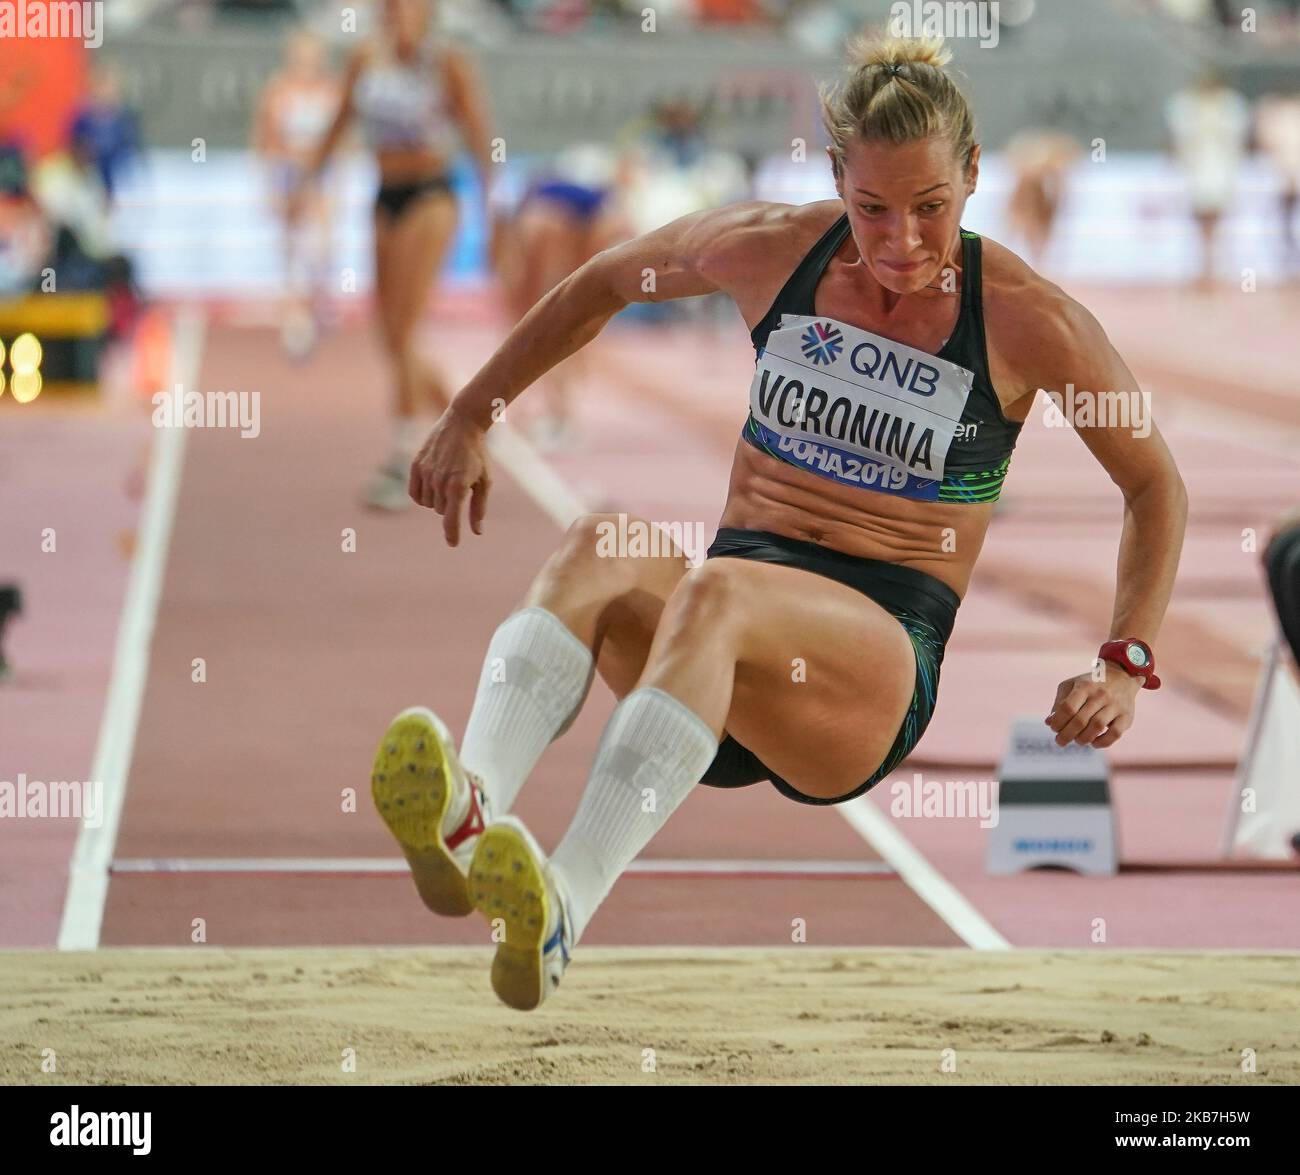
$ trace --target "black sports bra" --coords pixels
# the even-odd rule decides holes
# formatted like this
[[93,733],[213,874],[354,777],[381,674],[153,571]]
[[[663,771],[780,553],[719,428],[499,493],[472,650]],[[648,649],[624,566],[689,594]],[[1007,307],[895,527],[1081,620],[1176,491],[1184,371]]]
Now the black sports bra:
[[815,312],[814,295],[823,272],[850,232],[846,213],[829,228],[799,264],[751,335],[757,353],[750,412],[742,431],[743,439],[782,461],[842,483],[922,500],[987,503],[998,498],[1022,424],[1006,420],[989,375],[981,293],[981,237],[961,229],[963,256],[961,306],[953,332],[938,354],[927,353]]

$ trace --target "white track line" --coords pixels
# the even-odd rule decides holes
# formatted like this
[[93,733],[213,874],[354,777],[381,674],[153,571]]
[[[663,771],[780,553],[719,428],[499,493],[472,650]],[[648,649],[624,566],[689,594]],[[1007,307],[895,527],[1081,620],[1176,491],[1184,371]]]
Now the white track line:
[[[71,862],[58,943],[59,950],[91,950],[98,947],[112,859],[125,795],[148,668],[149,656],[184,458],[186,434],[185,428],[159,428],[153,442],[147,488],[138,529],[138,539],[119,624],[113,664],[91,777],[103,788],[103,818],[97,828],[82,824]],[[168,392],[179,382],[187,391],[195,386],[206,321],[200,310],[184,306],[177,315]]]
[[909,887],[972,948],[996,950],[1010,949],[1011,945],[954,886],[941,876],[885,815],[865,796],[835,806],[835,810],[871,845]]
[[[352,874],[405,874],[410,870],[407,862],[400,858],[142,858],[117,860],[112,865],[112,872],[122,874],[164,874],[187,873],[218,874],[294,874],[317,873]],[[637,859],[625,872],[631,874],[709,874],[721,876],[758,873],[779,876],[802,874],[832,877],[875,875],[886,877],[894,875],[894,869],[881,861]]]
[[487,435],[488,451],[504,466],[524,492],[530,496],[562,529],[566,529],[579,517],[589,511],[580,498],[554,469],[542,458],[534,446],[501,420],[491,426]]

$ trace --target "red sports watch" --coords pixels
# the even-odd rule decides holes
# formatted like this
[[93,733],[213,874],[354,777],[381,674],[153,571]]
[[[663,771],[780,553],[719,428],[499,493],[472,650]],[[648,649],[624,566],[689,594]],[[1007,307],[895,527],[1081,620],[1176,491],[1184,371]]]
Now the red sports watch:
[[1098,655],[1100,660],[1110,661],[1121,666],[1131,676],[1143,678],[1142,688],[1151,689],[1159,689],[1161,682],[1154,672],[1155,666],[1154,655],[1149,645],[1137,638],[1124,638],[1105,642],[1101,647]]

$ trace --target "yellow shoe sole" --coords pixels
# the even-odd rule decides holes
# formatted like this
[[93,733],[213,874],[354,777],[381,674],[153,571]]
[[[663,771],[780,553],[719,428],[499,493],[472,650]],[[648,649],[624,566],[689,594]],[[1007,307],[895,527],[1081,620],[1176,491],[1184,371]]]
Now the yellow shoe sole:
[[491,971],[492,987],[504,1003],[519,1010],[532,1010],[539,1006],[545,996],[542,950],[551,916],[551,901],[541,863],[524,834],[509,823],[494,823],[482,834],[474,854],[469,873],[470,890],[476,907],[493,926],[494,933],[504,927],[504,938],[498,945]]
[[379,814],[402,848],[421,898],[429,909],[444,916],[465,916],[474,909],[467,880],[444,842],[441,826],[451,800],[451,783],[446,757],[450,749],[443,744],[449,737],[431,712],[416,709],[401,713],[387,728],[375,756],[372,773],[372,797]]

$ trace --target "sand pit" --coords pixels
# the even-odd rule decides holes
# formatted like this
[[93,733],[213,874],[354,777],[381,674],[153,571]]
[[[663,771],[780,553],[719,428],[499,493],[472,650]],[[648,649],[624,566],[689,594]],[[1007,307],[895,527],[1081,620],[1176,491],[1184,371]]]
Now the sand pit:
[[[536,1014],[518,1014],[498,1005],[487,982],[487,950],[111,950],[92,954],[0,953],[0,1081],[19,1084],[374,1083],[905,1083],[909,1084],[1076,1083],[1294,1084],[1300,1081],[1300,956],[1218,953],[833,950],[793,947],[784,951],[619,950],[594,948],[581,952],[558,995]],[[44,1049],[54,1049],[56,1073],[41,1072]],[[1246,1049],[1254,1049],[1256,1072],[1242,1070]],[[355,1072],[344,1071],[346,1050],[355,1050]],[[951,1050],[956,1072],[944,1072],[945,1050]]]

